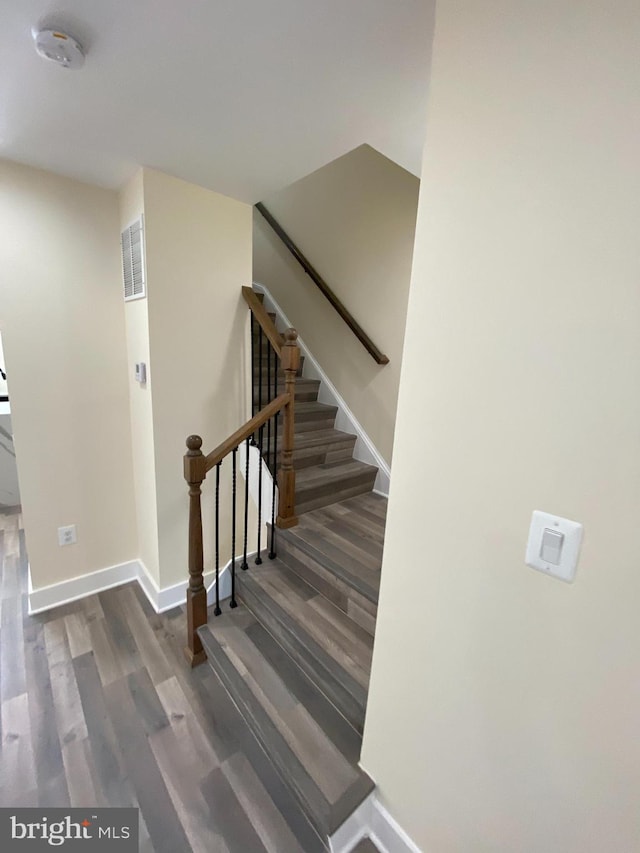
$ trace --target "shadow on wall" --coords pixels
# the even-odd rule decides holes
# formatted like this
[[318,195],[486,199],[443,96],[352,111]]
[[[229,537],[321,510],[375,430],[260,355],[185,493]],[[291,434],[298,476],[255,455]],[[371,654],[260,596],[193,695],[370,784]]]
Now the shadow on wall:
[[387,463],[391,460],[420,180],[367,145],[363,145],[263,201],[265,205],[380,350],[388,355],[390,364],[378,366],[259,213],[254,213],[253,280],[266,286],[283,309]]

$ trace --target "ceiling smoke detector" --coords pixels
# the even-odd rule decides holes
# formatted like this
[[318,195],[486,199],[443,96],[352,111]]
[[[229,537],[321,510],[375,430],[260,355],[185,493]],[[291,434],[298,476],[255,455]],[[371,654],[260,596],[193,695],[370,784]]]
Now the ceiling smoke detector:
[[65,68],[75,70],[81,68],[84,63],[85,55],[82,47],[77,40],[67,33],[57,30],[44,29],[39,31],[35,30],[32,32],[37,53],[45,59],[52,61]]

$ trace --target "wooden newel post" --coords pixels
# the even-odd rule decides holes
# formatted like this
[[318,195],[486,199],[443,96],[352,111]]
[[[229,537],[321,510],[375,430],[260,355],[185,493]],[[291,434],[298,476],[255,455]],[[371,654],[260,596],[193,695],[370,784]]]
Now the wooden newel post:
[[295,526],[298,522],[295,512],[295,472],[293,466],[294,432],[295,426],[295,385],[297,372],[300,364],[300,351],[297,342],[298,333],[295,329],[290,328],[284,332],[284,343],[281,349],[281,365],[285,374],[285,392],[289,394],[290,400],[284,408],[282,449],[281,458],[281,464],[278,475],[278,484],[279,492],[277,526],[283,528]]
[[189,487],[190,504],[189,513],[189,542],[188,551],[189,585],[187,592],[188,642],[185,654],[191,666],[195,667],[207,658],[196,630],[207,623],[207,594],[203,579],[204,567],[203,540],[201,505],[201,485],[206,476],[206,460],[201,450],[202,438],[193,434],[187,438],[186,443],[188,450],[184,457],[184,475]]

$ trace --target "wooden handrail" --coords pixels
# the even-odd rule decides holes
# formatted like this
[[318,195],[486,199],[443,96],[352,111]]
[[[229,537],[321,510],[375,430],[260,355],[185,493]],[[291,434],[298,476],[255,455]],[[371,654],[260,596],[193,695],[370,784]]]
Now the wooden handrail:
[[254,291],[250,287],[242,286],[242,294],[256,320],[269,340],[279,359],[281,355],[281,348],[283,344],[283,338],[277,330],[268,313]]
[[315,284],[378,364],[384,365],[389,363],[389,358],[381,352],[343,304],[289,236],[261,202],[254,205],[260,213],[283,242]]
[[287,392],[277,397],[249,421],[207,456],[202,453],[202,438],[197,435],[191,435],[186,439],[187,452],[184,456],[184,475],[189,487],[189,532],[188,555],[189,581],[187,592],[187,645],[185,649],[185,655],[191,667],[197,666],[207,658],[197,630],[207,623],[207,592],[204,583],[204,555],[201,498],[202,485],[209,471],[251,436],[267,421],[282,409],[289,410],[292,396]]
[[[189,544],[188,551],[189,585],[187,591],[187,644],[185,655],[192,668],[205,661],[206,655],[197,630],[207,623],[207,593],[204,583],[204,554],[201,497],[202,485],[209,471],[216,467],[216,549],[215,572],[218,580],[218,508],[219,464],[231,453],[233,458],[232,515],[231,607],[235,607],[235,526],[236,454],[243,441],[247,443],[245,502],[245,548],[244,559],[246,564],[246,535],[249,470],[249,440],[271,419],[283,411],[283,431],[280,466],[277,483],[278,491],[278,516],[273,527],[288,528],[298,523],[295,514],[295,472],[293,465],[295,402],[295,381],[300,362],[300,353],[295,329],[288,329],[282,337],[278,334],[277,350],[285,380],[285,392],[275,398],[211,452],[206,455],[202,452],[202,438],[194,434],[186,439],[187,451],[184,457],[184,475],[189,487]],[[259,300],[250,300],[245,293],[248,304],[260,323],[275,331],[275,327]],[[220,613],[218,598],[219,587],[216,583],[216,614]],[[275,502],[276,482],[274,478],[273,497]],[[260,539],[258,533],[258,550],[260,553]],[[263,521],[260,517],[258,531]],[[274,373],[274,394],[276,382]],[[259,478],[262,470],[259,466]]]
[[259,428],[288,404],[291,399],[290,393],[285,392],[277,397],[264,407],[252,418],[210,453],[205,456],[205,471],[208,472],[234,449],[247,439],[256,433]]

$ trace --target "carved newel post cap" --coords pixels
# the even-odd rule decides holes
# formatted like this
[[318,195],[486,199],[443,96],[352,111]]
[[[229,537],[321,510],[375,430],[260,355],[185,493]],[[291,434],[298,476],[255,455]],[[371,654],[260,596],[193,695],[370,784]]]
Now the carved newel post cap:
[[198,455],[201,453],[202,439],[199,435],[190,435],[186,440],[186,445],[188,449],[190,455]]
[[298,336],[297,331],[293,328],[288,328],[284,333],[285,342],[290,345],[296,343]]

